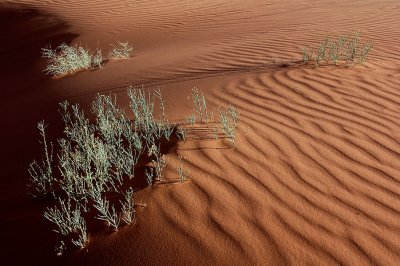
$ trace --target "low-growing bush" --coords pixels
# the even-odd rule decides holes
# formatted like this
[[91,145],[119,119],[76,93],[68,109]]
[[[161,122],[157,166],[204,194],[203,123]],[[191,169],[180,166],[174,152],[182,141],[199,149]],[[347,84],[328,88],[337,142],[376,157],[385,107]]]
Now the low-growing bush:
[[112,59],[116,60],[119,59],[127,59],[131,57],[131,52],[132,54],[133,49],[132,45],[128,42],[117,42],[117,44],[111,44],[112,48],[109,53],[109,58]]
[[[97,48],[94,53],[89,49],[77,44],[70,46],[64,43],[53,49],[50,47],[41,49],[42,57],[47,59],[47,65],[44,71],[47,74],[55,76],[60,76],[77,72],[83,70],[102,68],[105,59],[101,49]],[[117,42],[117,44],[111,44],[112,48],[109,52],[109,59],[130,59],[133,48],[129,42]]]
[[[46,68],[44,71],[48,74],[55,76],[63,75],[73,73],[81,70],[93,68],[93,56],[88,49],[83,47],[79,45],[69,46],[65,43],[61,43],[56,49],[46,48],[42,48],[42,57],[48,59],[48,63]],[[98,55],[96,59],[96,63],[98,66]]]
[[[61,117],[65,125],[62,138],[58,138],[57,155],[53,157],[53,145],[46,140],[44,121],[38,124],[44,150],[44,155],[41,163],[33,162],[28,169],[31,176],[30,185],[32,194],[36,196],[51,195],[58,202],[56,206],[46,210],[44,217],[56,226],[55,232],[59,233],[62,238],[60,245],[56,247],[56,253],[64,253],[67,241],[81,249],[90,240],[85,220],[95,219],[100,220],[116,232],[122,223],[128,225],[135,221],[135,207],[139,206],[133,201],[134,181],[138,163],[145,164],[144,173],[140,174],[148,186],[169,182],[163,174],[167,164],[166,155],[161,148],[179,140],[175,135],[180,135],[181,140],[186,141],[188,132],[197,125],[172,124],[167,118],[165,111],[166,102],[163,100],[161,91],[157,90],[153,93],[147,93],[142,89],[128,88],[129,106],[134,119],[129,118],[125,111],[118,106],[116,98],[112,96],[98,95],[92,103],[91,111],[94,119],[90,120],[77,103],[72,105],[66,101],[60,103]],[[220,129],[235,146],[236,127],[238,120],[238,113],[232,105],[225,109],[221,109]],[[196,112],[203,122],[209,120],[204,94],[196,89],[192,94]],[[172,182],[184,182],[189,174],[183,167],[183,157],[179,156],[178,179]],[[161,116],[156,119],[154,109],[158,104]],[[201,122],[200,126],[210,126]]]
[[356,32],[352,34],[345,34],[334,37],[327,36],[317,47],[305,47],[303,50],[303,64],[313,63],[317,66],[319,66],[324,62],[328,65],[332,65],[336,66],[341,63],[348,65],[355,64],[360,64],[364,63],[367,58],[367,56],[373,47],[373,42],[369,40],[362,42],[360,36],[361,38],[360,32]]

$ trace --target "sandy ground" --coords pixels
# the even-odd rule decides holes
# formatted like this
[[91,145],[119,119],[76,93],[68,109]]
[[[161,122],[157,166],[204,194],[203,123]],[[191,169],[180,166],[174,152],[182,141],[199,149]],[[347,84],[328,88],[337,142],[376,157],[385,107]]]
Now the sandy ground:
[[[0,159],[1,257],[8,265],[44,265],[48,264],[91,265],[334,265],[397,265],[400,261],[400,42],[400,2],[377,0],[347,1],[300,0],[296,1],[223,0],[181,1],[174,0],[132,1],[122,0],[100,1],[23,0],[0,2],[0,55],[3,61],[0,67],[1,101]],[[241,115],[236,149],[231,149],[226,143],[192,139],[185,143],[179,143],[175,152],[186,157],[192,180],[181,185],[161,186],[137,192],[134,199],[147,203],[148,207],[139,210],[137,224],[113,234],[97,233],[92,235],[87,249],[58,259],[53,252],[56,236],[42,216],[46,203],[26,196],[27,164],[42,153],[35,123],[44,118],[49,125],[49,137],[56,137],[61,125],[56,104],[65,99],[87,105],[97,93],[116,93],[122,105],[129,104],[124,90],[129,85],[163,88],[166,97],[168,117],[176,122],[191,112],[192,106],[187,97],[194,86],[204,90],[211,109],[231,103],[237,106]],[[60,79],[52,79],[42,73],[45,63],[40,57],[40,48],[50,43],[55,46],[61,42],[80,43],[92,48],[104,47],[117,40],[133,42],[135,55],[132,60],[107,63],[103,69],[83,72]],[[359,30],[374,41],[375,47],[367,63],[357,67],[322,67],[317,69],[295,64],[288,66],[263,64],[269,58],[301,60],[301,47],[319,42],[329,33],[338,33]],[[171,163],[166,172],[167,176],[175,175],[173,155],[167,155]]]

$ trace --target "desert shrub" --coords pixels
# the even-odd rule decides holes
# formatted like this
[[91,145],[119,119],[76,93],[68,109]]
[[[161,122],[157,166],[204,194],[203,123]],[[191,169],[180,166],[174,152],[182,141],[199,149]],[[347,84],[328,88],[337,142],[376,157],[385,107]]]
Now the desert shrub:
[[48,59],[48,64],[44,71],[48,74],[55,76],[63,75],[76,72],[81,70],[88,69],[92,68],[92,60],[93,56],[89,50],[79,45],[69,46],[65,43],[61,43],[56,49],[52,50],[51,47],[47,48],[42,48],[42,57]]
[[[134,222],[136,204],[133,200],[132,180],[135,176],[136,166],[141,162],[145,161],[147,165],[143,174],[148,186],[168,182],[164,175],[164,170],[167,165],[166,155],[161,151],[165,142],[178,141],[172,137],[174,132],[185,142],[188,129],[183,125],[177,125],[169,122],[165,110],[166,103],[163,99],[161,90],[157,90],[153,93],[147,93],[142,89],[129,87],[128,94],[130,101],[128,110],[133,115],[133,119],[128,118],[126,111],[119,107],[115,96],[97,95],[91,105],[92,121],[78,104],[71,104],[66,101],[60,103],[60,112],[64,125],[63,136],[57,140],[57,156],[53,156],[53,145],[48,143],[46,139],[44,122],[40,122],[38,126],[44,148],[44,156],[40,164],[35,161],[30,165],[28,170],[31,177],[30,184],[35,195],[50,194],[58,201],[58,205],[45,211],[44,217],[57,226],[56,232],[64,238],[70,238],[70,242],[74,245],[81,248],[85,246],[88,241],[88,236],[85,219],[94,218],[105,222],[107,226],[117,231],[122,222],[128,225]],[[221,129],[234,144],[238,114],[233,105],[221,111]],[[193,89],[192,95],[196,111],[202,121],[207,121],[210,117],[206,108],[206,100],[202,92]],[[179,157],[179,165],[177,169],[179,177],[178,182],[183,182],[188,176],[182,165],[182,157]],[[56,247],[56,253],[63,253],[66,247],[63,239],[60,245]],[[161,116],[156,118],[154,110],[158,105]],[[208,123],[202,125],[208,127]]]
[[317,47],[305,47],[303,50],[303,63],[306,64],[311,63],[315,63],[317,67],[324,61],[327,65],[332,64],[336,67],[339,63],[343,63],[347,65],[356,64],[360,64],[364,63],[367,58],[367,56],[373,47],[373,43],[370,39],[363,42],[361,40],[359,31],[352,34],[345,34],[334,37],[327,36]]
[[163,108],[164,104],[163,100],[160,100],[160,107],[162,110],[162,117],[158,120],[154,118],[155,95],[147,94],[142,90],[138,89],[132,90],[131,87],[128,91],[128,95],[130,99],[130,107],[134,115],[134,127],[136,131],[140,133],[141,138],[144,139],[145,146],[149,151],[156,141],[164,137],[168,141],[174,130],[175,126],[169,122],[165,115]]
[[[42,57],[48,59],[47,65],[44,71],[47,74],[58,76],[69,74],[84,70],[96,68],[101,68],[103,63],[105,60],[101,49],[97,48],[94,53],[87,48],[77,44],[70,46],[64,43],[53,49],[50,47],[41,49]],[[127,42],[117,42],[117,44],[111,44],[112,48],[108,54],[110,59],[125,59],[130,58],[131,53],[133,50],[132,46]]]
[[133,49],[132,45],[128,42],[119,42],[118,40],[117,44],[109,44],[113,47],[112,48],[109,53],[109,58],[112,59],[116,60],[119,59],[128,59],[131,57],[131,53],[133,50]]

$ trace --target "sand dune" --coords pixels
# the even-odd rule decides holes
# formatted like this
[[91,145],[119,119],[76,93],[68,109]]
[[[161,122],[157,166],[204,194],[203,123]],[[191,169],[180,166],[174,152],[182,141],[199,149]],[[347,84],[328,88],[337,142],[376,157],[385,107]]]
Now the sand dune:
[[[24,0],[20,1],[3,1],[0,8],[7,19],[0,28],[7,33],[7,23],[23,32],[30,29],[30,35],[6,35],[11,41],[0,45],[2,55],[19,51],[23,42],[35,48],[28,51],[29,65],[19,73],[22,57],[11,66],[12,73],[2,72],[0,79],[4,93],[0,107],[2,117],[1,146],[1,210],[2,257],[10,264],[149,265],[336,265],[366,265],[370,264],[397,265],[400,261],[400,46],[400,2],[372,0],[362,1],[323,1],[313,0],[291,1],[208,1],[91,1]],[[50,136],[56,136],[61,124],[56,111],[58,102],[65,99],[81,103],[85,108],[98,92],[117,94],[121,104],[127,106],[126,88],[130,85],[144,86],[150,89],[159,86],[164,90],[169,119],[179,121],[191,112],[192,106],[187,97],[194,86],[203,89],[211,109],[231,103],[238,107],[241,116],[236,150],[223,141],[215,142],[202,137],[203,129],[191,130],[187,143],[178,143],[175,153],[185,155],[192,179],[184,184],[159,186],[137,192],[134,199],[147,203],[148,207],[138,210],[138,224],[113,234],[102,232],[92,235],[88,248],[65,257],[56,258],[52,251],[56,238],[43,218],[44,203],[26,197],[27,165],[40,151],[35,123],[44,118],[50,125]],[[60,79],[51,79],[41,73],[45,63],[39,57],[40,48],[49,43],[55,46],[61,41],[86,44],[93,49],[98,45],[105,49],[114,40],[132,41],[135,50],[133,60],[107,63],[103,69],[83,72]],[[314,68],[300,64],[302,47],[319,43],[327,34],[361,30],[364,37],[373,40],[375,47],[366,65],[353,67],[326,67]],[[175,154],[169,154],[166,176],[174,176],[177,160]],[[287,65],[265,63],[272,58],[283,60]]]

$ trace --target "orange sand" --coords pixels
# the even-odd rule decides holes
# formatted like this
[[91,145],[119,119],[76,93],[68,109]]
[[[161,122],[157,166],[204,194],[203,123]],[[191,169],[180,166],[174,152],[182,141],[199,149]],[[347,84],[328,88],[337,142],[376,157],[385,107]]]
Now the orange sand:
[[[398,265],[400,260],[400,90],[400,1],[363,0],[235,1],[218,0],[188,1],[167,0],[141,1],[113,0],[102,1],[14,0],[0,3],[1,59],[0,83],[2,88],[1,105],[0,155],[1,258],[9,265],[71,264],[76,265],[302,265],[365,265],[369,264]],[[127,107],[126,86],[143,84],[147,88],[161,87],[166,97],[168,119],[177,122],[191,112],[192,104],[187,100],[193,85],[203,90],[212,109],[231,103],[237,106],[241,115],[236,150],[222,141],[194,140],[179,144],[175,152],[186,157],[192,180],[181,185],[160,186],[135,193],[135,200],[147,203],[148,207],[138,210],[138,223],[113,234],[103,232],[92,235],[87,249],[62,258],[56,258],[53,250],[57,235],[50,230],[52,225],[42,218],[46,203],[26,196],[27,164],[42,153],[35,123],[44,118],[49,125],[49,138],[56,137],[61,125],[56,104],[65,99],[87,105],[97,93],[116,93],[122,105]],[[132,60],[107,63],[102,70],[82,72],[59,79],[51,79],[42,73],[45,63],[40,57],[40,49],[50,42],[54,48],[59,42],[80,43],[93,49],[99,46],[108,49],[108,44],[117,40],[130,41],[134,46],[134,56]],[[301,60],[301,47],[318,43],[329,33],[338,33],[355,30],[364,32],[363,37],[373,39],[375,47],[366,65],[356,67],[322,67],[317,69],[295,64],[286,67],[260,64],[270,58]],[[175,176],[176,156],[170,153],[166,176]]]

